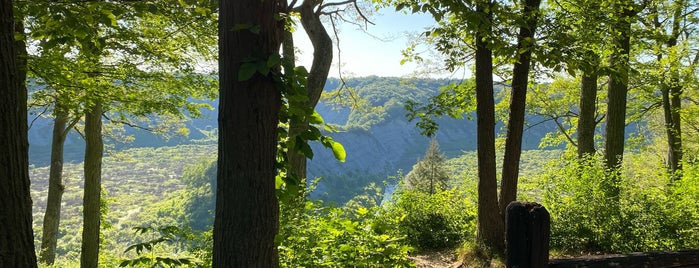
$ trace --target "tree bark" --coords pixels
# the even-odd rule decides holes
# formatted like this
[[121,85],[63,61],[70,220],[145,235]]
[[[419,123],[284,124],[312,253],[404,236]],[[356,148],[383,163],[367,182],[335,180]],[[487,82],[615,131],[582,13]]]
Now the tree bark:
[[475,56],[475,69],[477,108],[477,145],[478,167],[478,177],[477,240],[479,244],[494,252],[504,253],[504,222],[499,212],[497,190],[495,146],[495,135],[494,92],[492,74],[493,69],[492,60],[492,52],[488,47],[488,42],[483,38],[489,38],[492,27],[492,15],[490,11],[493,4],[489,1],[478,1],[476,9],[477,15],[483,18],[482,30],[477,32],[475,38],[476,49]]
[[34,245],[32,226],[32,206],[28,168],[27,104],[27,93],[24,81],[26,74],[24,70],[25,50],[23,41],[16,42],[14,38],[15,34],[15,26],[13,10],[13,4],[11,0],[0,0],[0,97],[0,146],[4,151],[0,156],[0,267],[37,267]]
[[44,217],[42,239],[39,261],[49,265],[53,264],[55,260],[55,254],[60,220],[62,196],[65,188],[62,175],[63,171],[63,156],[65,139],[68,131],[67,127],[68,115],[61,104],[60,97],[57,97],[54,106],[54,122],[52,135],[51,158],[49,176],[49,184],[48,195]]
[[593,155],[595,152],[594,135],[596,124],[596,115],[597,81],[598,76],[596,70],[585,70],[582,75],[580,99],[580,109],[577,127],[578,133],[578,157],[582,159],[586,155]]
[[[279,206],[275,191],[277,128],[281,103],[281,90],[274,85],[279,71],[275,65],[266,76],[258,72],[249,79],[240,82],[238,76],[241,66],[247,58],[258,55],[260,61],[267,62],[267,57],[278,54],[284,31],[284,21],[276,19],[278,15],[286,9],[286,1],[276,0],[265,1],[253,0],[221,0],[219,4],[219,64],[220,82],[218,167],[217,176],[216,211],[214,229],[213,267],[279,267],[279,261],[274,239],[279,227]],[[255,29],[230,30],[241,25],[254,25]]]
[[101,168],[103,151],[102,130],[102,105],[97,101],[85,114],[85,138],[86,144],[84,162],[84,176],[83,215],[83,225],[81,255],[81,267],[98,267],[98,263],[100,242],[100,220]]
[[504,221],[507,207],[511,201],[515,201],[517,194],[517,189],[522,138],[524,126],[524,122],[526,103],[526,97],[531,59],[534,34],[536,30],[539,15],[538,14],[539,6],[542,0],[525,0],[522,9],[522,15],[525,19],[525,24],[519,28],[517,51],[519,51],[519,60],[513,65],[513,73],[509,116],[504,157],[500,195],[499,201],[500,213]]
[[634,15],[633,1],[626,0],[617,2],[614,5],[616,17],[611,29],[614,51],[610,59],[610,66],[612,70],[609,81],[608,89],[607,120],[605,134],[606,138],[605,145],[605,155],[606,165],[609,170],[614,170],[618,168],[622,162],[625,142],[625,130],[626,108],[628,88],[630,40],[631,30],[631,21]]

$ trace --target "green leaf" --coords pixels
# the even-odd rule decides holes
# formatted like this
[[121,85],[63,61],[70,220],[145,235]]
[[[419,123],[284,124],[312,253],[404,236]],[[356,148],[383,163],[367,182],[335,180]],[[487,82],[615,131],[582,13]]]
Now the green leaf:
[[307,141],[302,139],[301,137],[297,136],[295,140],[295,149],[300,152],[308,158],[311,159],[313,158],[314,154],[311,147],[309,145]]
[[318,112],[314,110],[311,115],[308,116],[309,122],[312,124],[323,124],[324,122],[323,118],[322,117]]
[[239,70],[238,75],[238,81],[245,81],[251,79],[257,70],[257,65],[253,62],[247,62],[242,64]]
[[258,61],[256,64],[257,70],[259,73],[265,76],[266,76],[269,74],[270,68],[266,65],[264,61]]
[[339,143],[335,141],[330,137],[324,137],[322,140],[323,145],[328,148],[332,149],[334,156],[337,160],[341,162],[345,162],[346,154],[346,152],[342,144]]
[[266,66],[269,68],[271,68],[280,64],[281,62],[281,56],[278,54],[273,54],[268,58]]

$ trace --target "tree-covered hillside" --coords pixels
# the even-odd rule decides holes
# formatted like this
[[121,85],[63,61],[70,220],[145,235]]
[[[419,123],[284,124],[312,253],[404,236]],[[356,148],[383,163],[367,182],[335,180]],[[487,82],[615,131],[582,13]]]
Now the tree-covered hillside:
[[[401,170],[406,173],[426,149],[429,138],[420,134],[420,130],[406,116],[405,101],[423,102],[439,93],[441,88],[459,81],[444,79],[412,79],[373,76],[349,79],[343,85],[340,79],[330,78],[326,85],[326,92],[317,109],[327,123],[336,126],[337,131],[328,134],[343,145],[347,153],[346,162],[342,163],[335,160],[331,152],[318,143],[311,143],[315,155],[308,165],[309,178],[323,177],[313,197],[344,203],[371,182],[380,183]],[[125,127],[125,131],[118,131],[109,139],[112,150],[143,147],[157,147],[216,142],[218,101],[208,102],[214,110],[202,110],[203,116],[184,122],[189,136],[176,135],[164,136],[133,127]],[[440,127],[436,137],[446,155],[452,157],[459,155],[464,151],[476,150],[475,121],[446,118],[437,119]],[[48,165],[51,141],[50,132],[52,118],[38,117],[33,122],[30,131],[30,162],[38,167]],[[84,143],[78,134],[72,133],[66,140],[65,158],[69,161],[80,161],[84,152]],[[527,130],[523,145],[524,149],[536,149],[548,126],[544,124]],[[539,122],[540,118],[532,117],[532,122]]]

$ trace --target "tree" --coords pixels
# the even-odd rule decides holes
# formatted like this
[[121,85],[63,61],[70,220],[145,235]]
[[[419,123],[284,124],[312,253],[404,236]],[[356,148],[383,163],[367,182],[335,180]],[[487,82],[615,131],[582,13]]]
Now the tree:
[[554,60],[558,64],[564,63],[569,73],[574,74],[579,71],[580,83],[577,118],[577,142],[572,143],[577,146],[578,157],[582,158],[586,155],[590,155],[596,153],[595,142],[595,130],[599,121],[597,117],[598,80],[601,66],[600,57],[603,53],[605,36],[606,32],[603,28],[604,23],[607,19],[606,14],[602,8],[605,4],[599,1],[577,0],[573,1],[558,1],[558,7],[554,12],[554,24],[551,31],[552,37],[548,39],[554,43],[554,49],[561,52],[550,54],[562,56]]
[[622,164],[625,141],[626,112],[630,67],[629,63],[630,49],[631,27],[633,19],[638,11],[632,0],[625,0],[623,1],[618,1],[613,4],[612,22],[609,30],[612,37],[612,46],[613,50],[610,59],[610,70],[611,74],[609,78],[608,91],[608,99],[606,116],[605,141],[605,159],[608,170],[617,169]]
[[279,50],[284,34],[285,20],[279,18],[286,9],[286,1],[274,0],[221,0],[219,4],[219,96],[219,135],[216,207],[214,231],[213,267],[279,267],[279,261],[274,239],[279,227],[279,206],[275,191],[277,130],[281,105],[281,89],[277,87],[281,78],[279,70]]
[[0,97],[0,126],[0,148],[4,148],[5,152],[0,155],[0,227],[0,267],[36,267],[32,226],[32,203],[29,188],[27,123],[27,92],[24,86],[25,73],[24,66],[19,67],[23,59],[17,57],[23,51],[24,42],[15,42],[15,21],[12,0],[0,0]]
[[689,87],[694,79],[690,74],[697,63],[690,51],[695,44],[688,33],[696,30],[696,24],[692,22],[692,18],[697,11],[696,4],[686,0],[674,0],[672,1],[652,2],[639,18],[639,22],[647,29],[641,34],[641,51],[639,57],[655,58],[651,61],[639,60],[640,69],[642,80],[643,95],[648,101],[643,109],[644,113],[652,112],[657,107],[661,109],[665,142],[668,149],[667,156],[667,166],[673,180],[679,178],[678,174],[682,169],[682,162],[684,151],[683,145],[682,130],[683,97],[687,96],[685,89]]
[[[319,100],[327,79],[333,58],[333,43],[327,31],[323,25],[320,16],[323,14],[321,2],[305,0],[299,6],[292,9],[299,13],[301,22],[304,29],[311,41],[313,48],[313,61],[305,83],[306,99],[302,101],[289,100],[290,107],[301,107],[307,109],[314,109]],[[294,150],[290,150],[288,154],[291,172],[300,179],[306,179],[306,167],[307,159],[305,155]],[[294,120],[290,122],[289,131],[289,135],[293,138],[299,135],[308,129],[309,121],[306,117],[298,120]]]
[[68,122],[69,116],[60,99],[56,99],[54,106],[54,121],[52,135],[51,151],[49,173],[49,190],[47,200],[47,205],[44,216],[41,247],[39,261],[48,264],[53,264],[55,259],[55,253],[57,245],[57,239],[59,228],[61,205],[62,196],[65,188],[62,177],[63,169],[63,151],[65,140],[69,132],[78,120]]
[[100,242],[100,223],[101,215],[100,211],[101,197],[101,170],[103,150],[102,129],[102,105],[98,100],[86,111],[85,118],[85,140],[86,142],[84,164],[84,175],[85,181],[84,185],[83,206],[83,225],[81,255],[81,267],[97,267],[98,265]]
[[[149,125],[154,114],[167,125],[181,119],[187,114],[194,117],[199,116],[199,109],[208,105],[190,102],[190,98],[213,98],[213,76],[202,74],[196,68],[198,61],[212,60],[215,35],[208,25],[213,24],[212,4],[207,0],[190,3],[173,3],[169,1],[143,2],[39,2],[23,3],[22,8],[27,9],[27,19],[32,38],[39,41],[39,49],[29,58],[31,62],[31,73],[39,85],[45,85],[44,90],[35,91],[34,99],[52,107],[55,119],[49,189],[42,241],[41,261],[50,264],[54,259],[61,206],[62,184],[61,174],[63,141],[70,130],[85,114],[91,114],[93,123],[103,117],[114,123],[163,133],[168,130]],[[101,188],[98,180],[99,170],[89,171],[85,172],[94,177],[85,184],[86,193],[96,194],[97,198],[85,197],[94,202],[90,207],[99,209]],[[99,236],[99,210],[87,209],[85,215],[97,227],[88,229],[92,238],[83,240],[86,244]],[[84,127],[96,133],[81,133],[92,138],[91,144],[101,144],[101,127]],[[87,164],[99,158],[91,157],[84,162],[89,166],[101,169],[101,164]],[[97,244],[83,245],[87,252],[98,249]],[[96,250],[91,255],[89,263],[96,263],[98,254]],[[90,150],[94,149],[102,151],[102,146],[87,146]],[[93,109],[101,111],[100,115],[92,114]]]
[[507,125],[507,132],[503,164],[500,195],[499,199],[500,213],[504,220],[507,207],[510,203],[516,200],[522,139],[526,109],[526,101],[527,89],[529,85],[529,75],[534,43],[534,36],[539,18],[539,10],[540,0],[525,0],[521,13],[525,22],[520,26],[519,33],[517,37],[517,53],[515,56],[516,61],[513,66],[509,117]]
[[478,23],[474,38],[475,48],[475,82],[477,105],[476,111],[477,115],[477,145],[478,167],[478,204],[477,215],[478,219],[477,228],[477,241],[490,250],[503,253],[505,248],[504,233],[504,223],[499,212],[497,193],[497,185],[495,151],[495,134],[494,129],[495,125],[493,76],[493,60],[492,51],[489,45],[492,41],[493,29],[493,11],[494,3],[490,1],[476,1],[474,15]]
[[[440,24],[425,33],[424,38],[441,53],[446,56],[445,63],[448,70],[462,67],[471,60],[475,61],[475,84],[478,149],[478,229],[477,242],[497,254],[504,254],[504,217],[500,212],[500,207],[507,207],[505,203],[499,204],[497,187],[498,183],[495,163],[495,105],[493,79],[494,63],[514,63],[512,110],[510,114],[510,136],[507,142],[508,166],[504,174],[500,202],[505,202],[516,199],[517,169],[521,145],[521,135],[526,97],[526,89],[528,85],[529,62],[535,27],[538,21],[538,1],[526,1],[511,5],[495,1],[397,1],[389,1],[396,5],[398,9],[410,9],[414,12],[429,12]],[[459,97],[454,99],[464,102],[456,102],[452,99],[444,98],[445,93],[431,100],[441,103],[432,103],[411,111],[426,111],[418,114],[422,121],[417,124],[428,127],[427,133],[432,133],[436,126],[431,117],[446,114],[460,118],[464,112],[472,112],[464,109],[470,107],[469,90],[458,87],[454,91]],[[509,35],[511,27],[520,27],[520,33],[515,44],[510,43],[513,38]],[[513,7],[522,7],[521,11]]]
[[[309,118],[321,98],[333,59],[333,41],[325,27],[322,19],[324,15],[329,18],[334,28],[338,19],[345,20],[343,14],[349,13],[348,7],[354,9],[364,21],[368,22],[359,7],[356,0],[346,1],[321,1],[303,0],[299,6],[294,6],[297,1],[292,1],[289,6],[290,12],[298,13],[302,25],[313,46],[313,59],[311,67],[304,79],[305,83],[297,87],[301,88],[299,96],[291,96],[287,98],[290,111],[306,111],[299,116],[289,119],[289,136],[291,143],[297,149],[288,150],[287,154],[291,175],[300,180],[306,179],[307,155],[303,150],[296,150],[303,147],[311,148],[305,145],[296,144],[305,142],[300,136],[318,135],[309,130],[310,122]],[[288,79],[295,79],[290,75],[293,71],[295,58],[293,44],[293,36],[289,33],[285,36],[284,45],[284,55],[286,63],[285,70]]]
[[445,190],[448,186],[447,183],[449,178],[445,166],[446,157],[439,149],[439,145],[436,139],[431,139],[423,159],[419,160],[410,172],[405,176],[406,186],[412,189],[427,193],[431,195],[439,191]]

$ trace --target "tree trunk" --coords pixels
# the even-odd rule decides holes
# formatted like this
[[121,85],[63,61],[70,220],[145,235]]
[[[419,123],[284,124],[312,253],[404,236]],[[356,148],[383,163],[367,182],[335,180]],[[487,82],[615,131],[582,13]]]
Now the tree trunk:
[[[609,170],[614,170],[618,168],[622,162],[625,142],[625,127],[627,94],[628,90],[630,41],[631,27],[631,21],[635,14],[633,8],[633,1],[628,0],[618,2],[614,3],[616,20],[612,25],[613,47],[615,50],[610,59],[610,66],[613,72],[610,76],[608,88],[607,121],[605,134],[606,138],[605,145],[605,155],[606,165]],[[610,187],[616,188],[615,184]]]
[[15,27],[12,0],[0,0],[0,97],[0,146],[4,151],[0,156],[0,231],[0,267],[37,267],[32,227],[32,206],[28,168],[27,104],[27,93],[24,81],[26,74],[24,70],[25,50],[23,41],[15,42]]
[[[284,31],[284,21],[277,18],[286,8],[286,1],[232,0],[221,0],[219,4],[219,64],[220,82],[218,167],[217,180],[216,209],[214,232],[213,267],[279,267],[279,261],[274,239],[279,227],[279,206],[275,191],[277,128],[279,112],[281,105],[281,90],[275,87],[275,76],[279,71],[275,65],[266,76],[258,72],[249,79],[239,82],[238,75],[245,60],[255,55],[261,55],[259,60],[267,63],[267,57],[278,54]],[[248,29],[230,30],[241,25],[253,25],[258,30]]]
[[[314,48],[312,65],[307,79],[306,90],[308,101],[304,102],[290,102],[291,106],[301,106],[314,109],[319,100],[327,79],[333,58],[333,45],[332,40],[327,32],[320,19],[320,13],[314,13],[315,1],[304,0],[299,10],[303,27],[309,38]],[[291,172],[296,175],[300,179],[306,179],[307,158],[303,155],[293,150],[289,152],[289,161],[291,168]],[[307,119],[300,122],[290,122],[290,136],[295,137],[308,129],[309,123]]]
[[63,155],[65,138],[68,132],[67,126],[68,116],[61,104],[60,97],[58,97],[54,105],[54,122],[52,135],[51,158],[49,176],[49,184],[48,195],[44,217],[42,239],[39,261],[46,264],[50,265],[54,263],[60,219],[62,196],[64,192],[64,187],[62,175],[63,169]]
[[522,138],[523,133],[526,102],[526,97],[531,59],[534,33],[535,33],[538,20],[538,11],[541,0],[525,0],[522,12],[522,16],[526,19],[525,24],[519,28],[517,51],[520,51],[519,60],[514,64],[513,71],[512,85],[509,116],[502,174],[501,188],[499,201],[500,213],[504,221],[507,207],[511,201],[515,201],[517,194],[517,189]]
[[490,37],[492,15],[490,11],[493,4],[489,1],[478,1],[476,14],[483,17],[483,21],[486,25],[482,26],[483,30],[476,33],[475,40],[476,47],[475,64],[475,69],[477,108],[477,134],[478,180],[477,242],[493,252],[504,253],[504,222],[499,212],[497,190],[495,143],[495,137],[494,92],[492,74],[493,67],[492,62],[492,52],[488,47],[488,41],[483,39]]
[[84,180],[83,213],[83,224],[81,256],[81,267],[98,267],[98,263],[100,240],[100,215],[101,174],[102,154],[103,156],[102,126],[102,105],[97,101],[85,114],[85,138],[86,144],[84,160]]
[[597,81],[598,76],[596,70],[585,70],[582,75],[580,99],[580,109],[577,127],[578,133],[578,157],[582,159],[586,155],[593,155],[595,152],[594,135],[596,124],[596,115]]
[[[681,123],[680,119],[681,103],[682,85],[680,85],[679,62],[674,62],[670,67],[670,83],[663,82],[663,104],[668,146],[668,164],[673,180],[678,178],[676,173],[682,170],[682,158],[683,153],[681,133]],[[673,20],[671,36],[666,42],[667,48],[665,51],[670,52],[674,51],[681,32],[680,22],[682,18],[685,5],[684,0],[677,0],[674,4]]]

